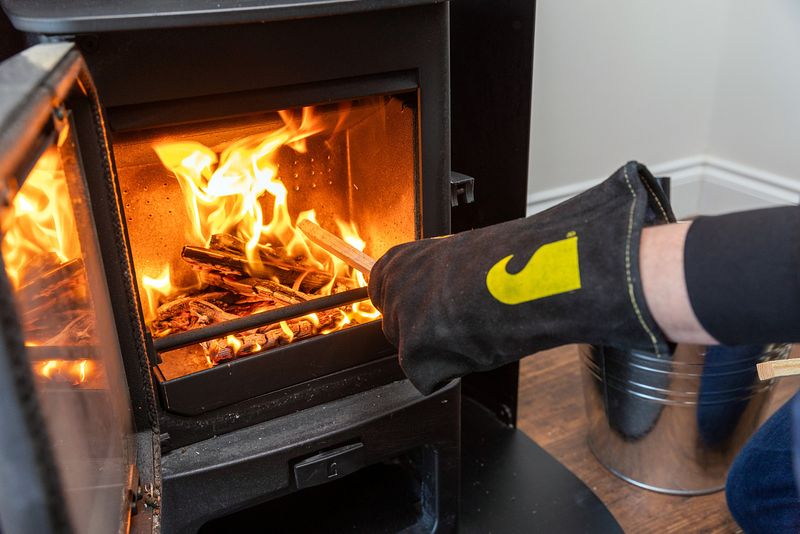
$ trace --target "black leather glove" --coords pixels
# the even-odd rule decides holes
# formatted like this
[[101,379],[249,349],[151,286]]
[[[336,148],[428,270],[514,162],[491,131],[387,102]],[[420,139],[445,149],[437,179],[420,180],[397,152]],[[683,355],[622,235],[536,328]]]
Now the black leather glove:
[[388,339],[399,349],[400,365],[417,389],[427,394],[446,381],[476,371],[488,370],[541,350],[569,343],[590,343],[650,351],[668,357],[666,341],[645,304],[639,273],[639,241],[643,226],[675,221],[667,198],[650,172],[642,165],[631,161],[598,186],[537,215],[439,239],[428,239],[395,246],[379,259],[371,272],[369,290],[373,304],[383,313],[383,329]]

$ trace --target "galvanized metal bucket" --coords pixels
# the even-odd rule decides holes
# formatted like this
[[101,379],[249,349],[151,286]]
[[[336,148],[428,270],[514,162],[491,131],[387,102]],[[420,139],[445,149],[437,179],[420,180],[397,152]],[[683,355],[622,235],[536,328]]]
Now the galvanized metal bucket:
[[789,344],[762,346],[728,347],[706,347],[691,345],[678,345],[670,358],[659,358],[649,353],[619,350],[607,347],[581,346],[583,388],[589,424],[588,444],[598,460],[615,475],[637,486],[664,493],[687,495],[710,493],[723,489],[729,467],[741,447],[762,422],[774,381],[759,381],[755,368],[757,362],[787,358],[791,349]]

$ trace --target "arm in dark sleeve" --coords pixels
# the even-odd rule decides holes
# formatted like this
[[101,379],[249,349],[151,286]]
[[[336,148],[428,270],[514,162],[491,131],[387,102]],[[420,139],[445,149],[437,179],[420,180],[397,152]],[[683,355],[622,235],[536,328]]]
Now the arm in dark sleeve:
[[689,297],[697,318],[710,335],[722,343],[728,345],[775,342],[800,342],[800,205],[750,211],[718,216],[700,217],[694,221],[687,235],[684,252],[684,268]]

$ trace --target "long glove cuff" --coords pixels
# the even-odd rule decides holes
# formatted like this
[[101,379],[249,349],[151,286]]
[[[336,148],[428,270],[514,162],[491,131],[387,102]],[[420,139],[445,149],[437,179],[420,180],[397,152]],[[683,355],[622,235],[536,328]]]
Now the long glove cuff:
[[475,371],[491,369],[540,350],[577,341],[645,350],[664,358],[668,353],[666,340],[648,310],[641,286],[638,260],[641,231],[644,226],[675,221],[666,197],[652,174],[642,165],[631,161],[597,186],[538,215],[440,239],[418,241],[393,248],[377,262],[371,274],[370,296],[384,315],[384,333],[399,349],[401,366],[416,387],[427,394],[447,380]]

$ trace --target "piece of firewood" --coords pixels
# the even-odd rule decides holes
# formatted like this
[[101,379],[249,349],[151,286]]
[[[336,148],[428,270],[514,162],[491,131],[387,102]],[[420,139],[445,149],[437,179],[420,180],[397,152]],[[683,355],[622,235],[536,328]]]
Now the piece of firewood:
[[240,255],[245,255],[245,242],[242,240],[230,234],[213,234],[210,239],[209,248],[214,250],[231,252]]
[[212,324],[232,320],[240,317],[226,312],[210,302],[200,299],[194,299],[189,305],[190,313],[198,318],[199,322],[205,326]]
[[298,224],[299,229],[313,242],[325,250],[343,261],[352,267],[361,272],[368,278],[371,270],[375,263],[374,259],[318,225],[309,219],[305,219]]
[[341,310],[335,309],[315,312],[316,321],[307,316],[288,320],[281,323],[267,325],[257,329],[233,334],[236,339],[235,346],[228,340],[230,336],[201,343],[212,363],[216,364],[264,350],[287,344],[291,342],[313,336],[334,325],[343,316]]
[[[213,234],[209,244],[209,249],[230,253],[241,256],[246,256],[246,243],[241,239],[235,236],[228,234]],[[302,264],[302,258],[292,258],[286,252],[284,248],[280,247],[267,246],[259,245],[257,249],[260,258],[267,263],[276,261],[284,264],[296,265],[300,268],[304,268]]]
[[96,340],[94,315],[89,312],[84,312],[66,325],[60,332],[46,340],[42,344],[48,346],[73,345],[88,344]]
[[757,364],[757,371],[760,380],[767,380],[772,378],[796,375],[800,374],[800,358],[791,358],[793,359],[775,360],[763,362]]
[[208,284],[227,289],[241,295],[249,297],[259,297],[263,299],[272,299],[285,304],[295,304],[306,301],[313,297],[304,293],[297,291],[278,283],[268,280],[253,278],[237,278],[229,276],[224,276],[215,272],[203,271],[200,276],[201,281]]
[[86,283],[84,265],[82,259],[78,258],[62,263],[23,286],[16,291],[17,297],[21,302],[27,302],[26,306],[30,309],[41,301],[51,303],[55,301],[64,306],[67,299],[85,300],[85,289]]
[[203,325],[198,324],[199,314],[195,312],[199,309],[191,304],[199,300],[210,303],[230,295],[229,291],[221,291],[216,288],[207,288],[206,290],[192,295],[180,296],[159,306],[156,311],[156,317],[150,322],[149,327],[154,338],[160,338],[172,333],[186,331]]
[[[182,259],[191,265],[194,269],[202,271],[218,271],[221,275],[243,278],[253,277],[262,278],[275,278],[284,286],[291,287],[299,277],[303,277],[300,286],[300,290],[306,293],[318,290],[331,282],[333,275],[326,272],[276,260],[271,260],[261,256],[262,264],[252,267],[246,257],[226,251],[221,251],[186,245],[182,248]],[[349,287],[355,287],[354,283],[349,280],[339,278],[335,281]]]

